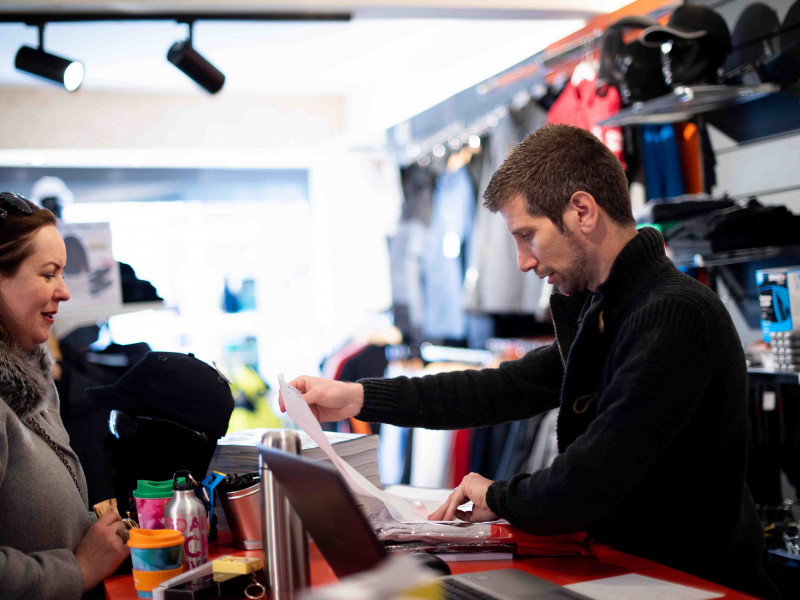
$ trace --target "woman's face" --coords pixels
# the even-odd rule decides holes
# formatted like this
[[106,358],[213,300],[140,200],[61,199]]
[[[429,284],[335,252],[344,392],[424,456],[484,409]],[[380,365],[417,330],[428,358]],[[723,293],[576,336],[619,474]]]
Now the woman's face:
[[33,252],[23,261],[15,274],[9,277],[0,274],[0,320],[16,343],[25,351],[32,351],[37,345],[47,341],[60,302],[68,300],[70,296],[62,275],[66,264],[66,251],[64,243],[56,228],[48,225],[39,229],[33,239]]

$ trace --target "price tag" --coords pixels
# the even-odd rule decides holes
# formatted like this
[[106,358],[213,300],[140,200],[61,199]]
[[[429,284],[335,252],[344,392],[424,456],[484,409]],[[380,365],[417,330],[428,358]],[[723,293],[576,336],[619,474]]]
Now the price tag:
[[774,411],[776,407],[776,392],[771,390],[763,391],[762,398],[762,410],[766,412],[770,411]]

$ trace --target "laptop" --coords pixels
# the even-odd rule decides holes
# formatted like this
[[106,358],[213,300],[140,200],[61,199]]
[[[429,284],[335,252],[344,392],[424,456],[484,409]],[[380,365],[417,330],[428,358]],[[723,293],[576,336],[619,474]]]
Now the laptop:
[[[337,577],[341,578],[371,569],[386,559],[387,554],[340,474],[332,466],[259,444],[260,455],[281,487],[315,543]],[[444,576],[445,598],[483,598],[491,600],[565,600],[590,600],[586,597],[561,586],[517,569],[499,569]]]

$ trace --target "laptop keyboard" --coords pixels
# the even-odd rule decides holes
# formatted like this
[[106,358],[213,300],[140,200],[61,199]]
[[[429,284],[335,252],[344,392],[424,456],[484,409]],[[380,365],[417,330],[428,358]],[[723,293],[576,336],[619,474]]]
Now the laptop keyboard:
[[496,597],[466,585],[458,580],[445,578],[444,581],[444,596],[445,600],[496,600]]

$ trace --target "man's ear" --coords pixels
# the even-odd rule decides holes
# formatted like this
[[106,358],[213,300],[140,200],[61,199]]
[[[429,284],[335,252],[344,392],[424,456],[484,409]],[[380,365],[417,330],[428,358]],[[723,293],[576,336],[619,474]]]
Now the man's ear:
[[577,191],[571,196],[568,209],[572,211],[573,222],[579,229],[585,233],[591,233],[597,226],[600,214],[599,213],[600,209],[596,201],[592,195],[587,192],[581,191]]

